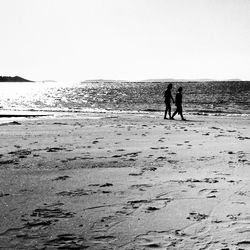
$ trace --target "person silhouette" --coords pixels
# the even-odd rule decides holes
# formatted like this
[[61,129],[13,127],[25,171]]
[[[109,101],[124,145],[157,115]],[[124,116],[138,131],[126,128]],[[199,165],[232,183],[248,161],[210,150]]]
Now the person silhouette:
[[166,106],[164,115],[164,119],[167,119],[167,113],[169,113],[169,118],[172,119],[171,116],[171,98],[174,104],[174,100],[171,93],[172,85],[171,83],[170,83],[167,88],[167,89],[164,93],[164,95],[165,101],[164,101]]
[[182,102],[182,92],[183,88],[181,86],[180,88],[179,86],[178,91],[176,95],[175,106],[176,104],[176,110],[173,114],[172,117],[173,120],[174,118],[174,116],[178,113],[181,117],[182,120],[187,120],[183,117]]

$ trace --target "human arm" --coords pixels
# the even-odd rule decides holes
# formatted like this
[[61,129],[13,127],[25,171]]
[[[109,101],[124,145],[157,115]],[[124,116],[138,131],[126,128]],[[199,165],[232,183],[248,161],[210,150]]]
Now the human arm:
[[174,104],[175,102],[175,101],[172,95],[171,94],[171,98],[173,102]]

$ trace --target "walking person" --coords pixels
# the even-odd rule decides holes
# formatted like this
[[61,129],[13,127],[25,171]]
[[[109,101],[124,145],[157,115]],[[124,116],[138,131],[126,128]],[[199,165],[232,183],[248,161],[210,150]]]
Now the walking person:
[[169,113],[169,119],[173,119],[171,117],[171,98],[174,104],[174,100],[171,93],[172,85],[171,83],[170,83],[167,88],[167,89],[164,93],[164,95],[165,101],[164,101],[166,106],[164,115],[164,119],[167,119],[167,113]]
[[175,102],[176,106],[176,110],[173,114],[172,119],[174,119],[174,116],[178,113],[180,115],[182,120],[187,120],[183,117],[182,102],[182,92],[183,88],[181,86],[180,88],[179,86],[178,91],[176,95],[176,99]]

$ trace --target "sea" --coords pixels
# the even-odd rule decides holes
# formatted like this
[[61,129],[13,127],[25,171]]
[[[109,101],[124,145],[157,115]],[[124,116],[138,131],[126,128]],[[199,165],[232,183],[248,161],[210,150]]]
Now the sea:
[[[97,81],[73,82],[0,82],[0,112],[24,111],[41,112],[77,112],[86,113],[90,112],[99,113],[119,112],[130,113],[142,113],[161,112],[165,109],[164,98],[164,92],[170,82],[138,82],[106,81],[99,80]],[[250,116],[250,82],[246,81],[221,81],[193,82],[172,82],[173,85],[172,94],[174,98],[179,87],[183,86],[183,107],[184,113],[196,115],[216,115],[239,116]]]

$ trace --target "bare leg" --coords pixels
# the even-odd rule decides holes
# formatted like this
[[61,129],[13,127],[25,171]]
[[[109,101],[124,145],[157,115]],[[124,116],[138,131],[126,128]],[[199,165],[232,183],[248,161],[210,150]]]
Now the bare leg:
[[169,107],[169,117],[171,120],[171,107]]
[[183,115],[182,111],[183,113],[182,108],[181,106],[180,109],[179,113],[181,117],[182,120],[185,120],[185,117],[184,119]]
[[166,106],[164,117],[164,119],[168,119],[165,117],[167,116],[167,112],[168,110]]
[[180,114],[182,120],[186,120],[183,116],[182,111]]
[[164,117],[164,119],[167,119],[167,113],[169,113],[169,118],[171,118],[171,108],[170,104],[166,104],[165,112]]
[[171,118],[172,118],[172,120],[177,113],[177,109],[173,114]]

